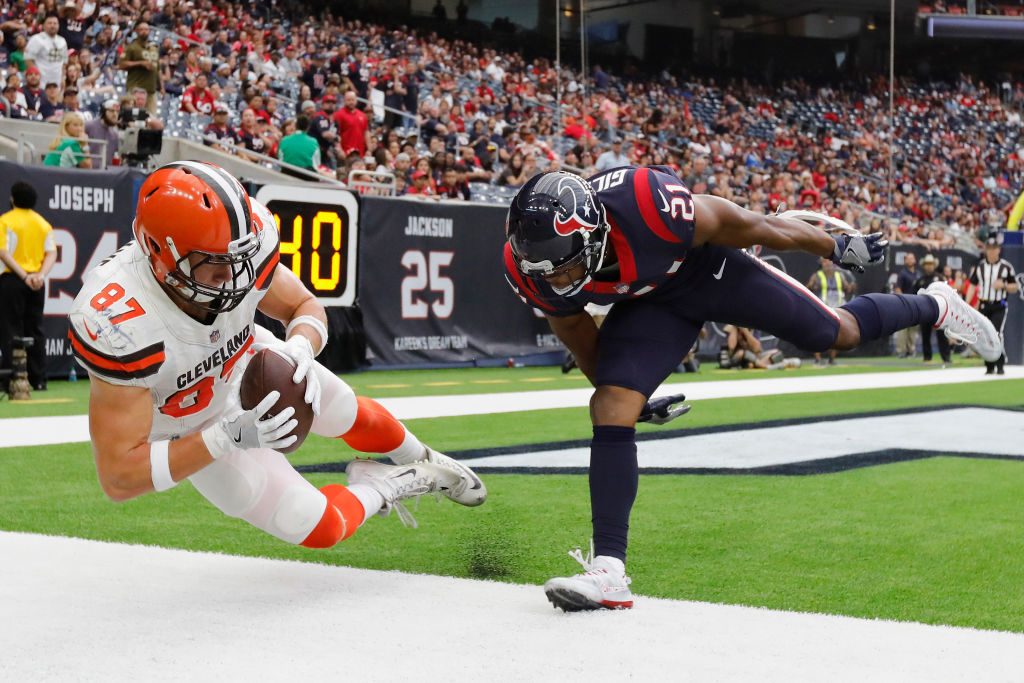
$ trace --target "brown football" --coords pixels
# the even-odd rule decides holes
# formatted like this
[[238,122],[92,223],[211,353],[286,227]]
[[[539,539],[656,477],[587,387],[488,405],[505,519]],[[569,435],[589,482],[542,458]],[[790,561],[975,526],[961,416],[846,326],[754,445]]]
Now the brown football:
[[311,406],[304,401],[306,381],[295,384],[292,379],[295,368],[290,359],[269,349],[263,349],[255,354],[246,369],[241,381],[240,392],[240,400],[242,408],[248,410],[256,406],[266,395],[275,390],[280,391],[280,397],[266,416],[273,416],[291,405],[295,410],[294,418],[299,422],[292,433],[298,437],[293,444],[280,452],[288,454],[298,449],[303,443],[311,428],[314,416]]

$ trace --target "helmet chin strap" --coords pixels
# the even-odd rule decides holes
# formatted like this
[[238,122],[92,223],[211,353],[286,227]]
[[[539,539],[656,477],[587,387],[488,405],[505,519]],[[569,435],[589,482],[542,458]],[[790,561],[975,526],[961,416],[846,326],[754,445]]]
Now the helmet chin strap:
[[592,281],[592,276],[589,273],[576,284],[564,289],[553,288],[556,294],[563,296],[572,296],[578,293],[588,284]]

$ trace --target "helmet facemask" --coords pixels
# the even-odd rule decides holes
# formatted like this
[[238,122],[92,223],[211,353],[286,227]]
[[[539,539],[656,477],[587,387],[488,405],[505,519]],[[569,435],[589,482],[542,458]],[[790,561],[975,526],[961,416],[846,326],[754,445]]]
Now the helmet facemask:
[[[520,272],[528,276],[540,276],[546,280],[556,294],[563,296],[571,296],[576,294],[591,281],[593,276],[601,268],[607,242],[608,227],[606,223],[595,230],[581,233],[584,246],[579,252],[564,262],[556,266],[549,260],[533,262],[519,255],[514,243],[512,246]],[[584,267],[583,275],[573,280],[565,287],[557,287],[550,282],[549,278],[562,274],[567,274],[580,265]]]
[[[229,244],[229,254],[212,253],[200,250],[193,250],[183,255],[179,254],[172,238],[167,237],[167,247],[175,260],[176,268],[164,277],[164,281],[176,297],[206,313],[215,314],[231,311],[239,305],[255,284],[255,270],[253,260],[259,251],[261,233],[253,232]],[[195,271],[204,265],[215,266],[230,266],[231,277],[218,286],[201,282],[194,278]],[[190,260],[190,255],[200,255],[201,259],[194,265]]]

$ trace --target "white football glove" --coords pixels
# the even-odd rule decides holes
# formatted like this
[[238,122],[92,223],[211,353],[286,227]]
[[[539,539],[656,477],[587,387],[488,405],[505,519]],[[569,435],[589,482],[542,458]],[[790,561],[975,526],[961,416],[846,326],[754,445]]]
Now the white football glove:
[[210,453],[215,459],[234,451],[258,448],[267,448],[275,450],[286,448],[294,443],[298,436],[291,434],[299,422],[292,417],[295,411],[290,406],[274,417],[263,419],[280,397],[280,391],[271,391],[257,406],[249,410],[242,410],[222,419],[200,433]]
[[315,358],[311,342],[307,337],[301,334],[294,334],[283,344],[276,344],[272,346],[258,343],[254,345],[254,350],[258,351],[264,348],[268,348],[290,359],[296,367],[292,379],[293,383],[298,384],[306,379],[306,389],[304,395],[304,401],[312,407],[314,415],[319,416],[322,390],[315,369]]

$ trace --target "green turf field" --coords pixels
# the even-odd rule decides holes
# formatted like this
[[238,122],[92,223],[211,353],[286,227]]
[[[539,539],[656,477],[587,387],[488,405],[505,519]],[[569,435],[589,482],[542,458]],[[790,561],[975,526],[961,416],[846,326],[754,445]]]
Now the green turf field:
[[[1024,462],[937,458],[807,477],[643,475],[632,521],[630,574],[637,594],[1024,632],[1024,531],[1020,511]],[[579,568],[564,552],[588,540],[590,529],[586,476],[490,475],[488,504],[474,510],[423,499],[416,514],[421,529],[405,530],[395,518],[371,520],[356,536],[335,548],[320,552],[289,546],[217,512],[188,485],[121,504],[107,502],[98,487],[88,447],[83,444],[0,450],[0,528],[192,549],[537,584]],[[856,391],[840,394],[816,394],[696,402],[683,427],[788,418],[951,404],[1018,406],[1024,402],[1024,379],[997,383]],[[445,450],[581,439],[590,435],[585,409],[574,409],[408,421],[422,439]],[[560,375],[557,368],[494,369],[369,373],[345,376],[359,393],[381,396],[580,387],[582,381]],[[88,382],[53,384],[43,397],[71,401],[23,406],[0,403],[0,416],[84,413]],[[353,454],[338,441],[312,437],[292,459],[299,465],[346,460]],[[317,486],[342,479],[341,475],[316,474],[309,477]],[[721,373],[723,379],[754,376],[749,373]],[[695,379],[708,380],[719,374],[703,370]],[[862,366],[846,365],[842,372],[862,371]]]

